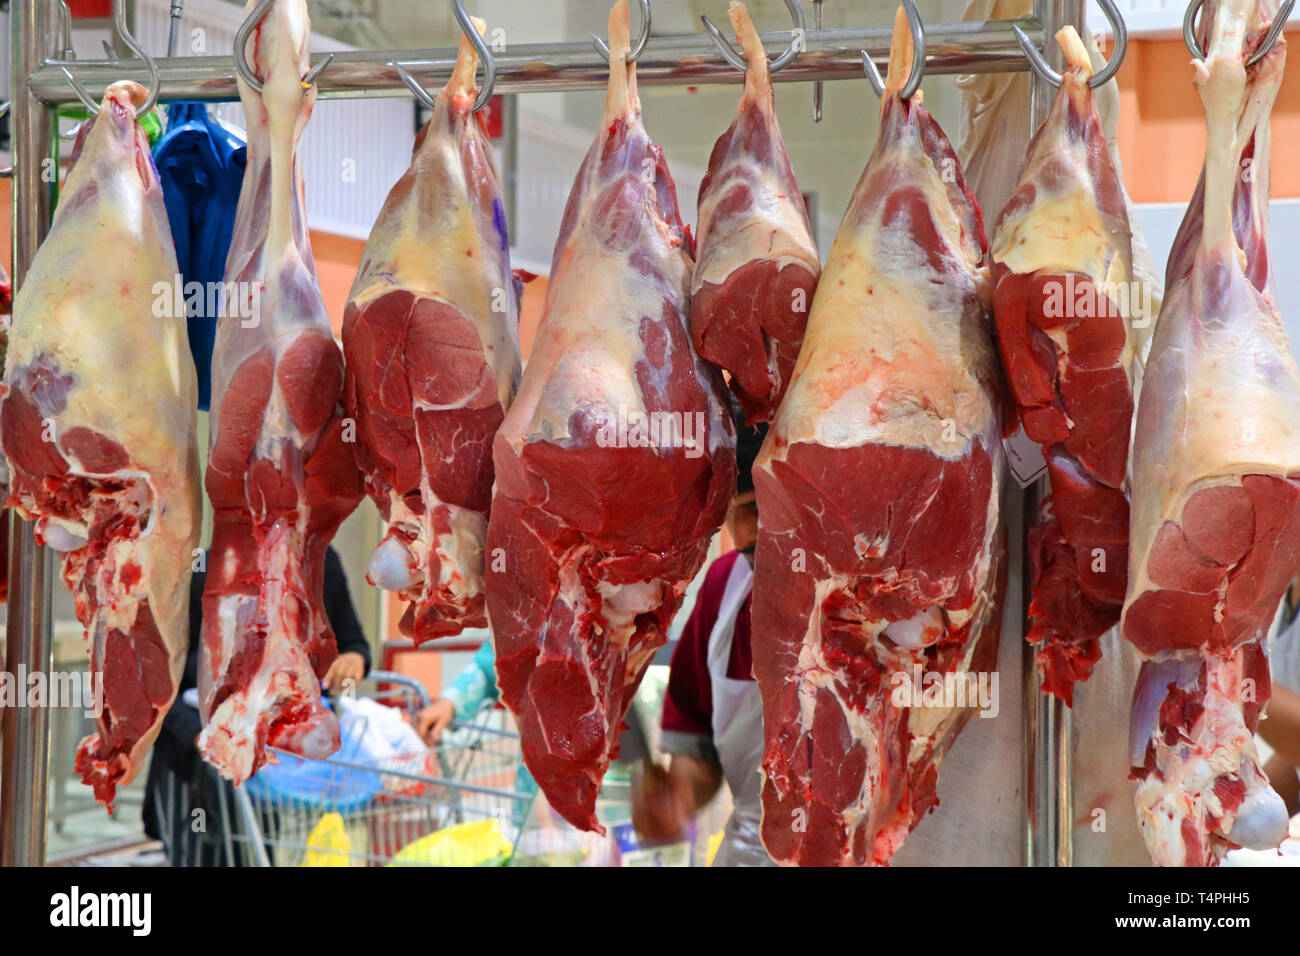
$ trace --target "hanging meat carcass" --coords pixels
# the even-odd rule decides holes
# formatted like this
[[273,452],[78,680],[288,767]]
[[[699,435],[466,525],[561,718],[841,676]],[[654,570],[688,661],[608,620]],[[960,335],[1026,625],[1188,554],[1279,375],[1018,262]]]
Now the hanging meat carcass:
[[468,39],[462,39],[457,65],[418,144],[412,166],[394,186],[372,232],[346,310],[342,337],[347,367],[344,401],[356,425],[355,451],[369,491],[389,526],[370,560],[368,580],[411,601],[400,630],[420,641],[484,625],[483,552],[493,478],[491,443],[508,407],[520,374],[517,292],[510,270],[504,211],[490,144],[474,114],[476,58]]
[[1234,844],[1260,850],[1277,846],[1287,836],[1287,810],[1260,767],[1252,736],[1271,691],[1264,639],[1282,594],[1300,564],[1300,378],[1274,300],[1266,245],[1269,168],[1269,115],[1284,73],[1285,42],[1281,36],[1257,64],[1246,67],[1276,11],[1273,2],[1212,0],[1204,5],[1199,38],[1207,59],[1194,63],[1195,81],[1207,115],[1207,151],[1202,178],[1170,254],[1165,298],[1144,376],[1134,440],[1131,557],[1122,631],[1145,659],[1135,693],[1130,736],[1139,822],[1152,859],[1163,865],[1215,865]]
[[[1100,638],[1103,659],[1088,682],[1076,685],[1070,712],[1074,738],[1075,865],[1144,865],[1149,861],[1132,808],[1128,746],[1129,707],[1140,664],[1136,652],[1114,627]],[[1030,97],[1034,74],[1024,73],[980,73],[957,78],[962,95],[957,150],[970,184],[983,210],[1002,210],[1018,187],[1027,144],[1037,125],[1032,121]],[[966,730],[962,748],[948,757],[946,773],[951,781],[959,768],[991,780],[1016,772],[1013,760],[991,761],[983,757],[984,746],[1017,755],[1022,747],[1022,700],[1005,696],[998,720],[977,723]],[[1138,355],[1143,358],[1163,294],[1163,261],[1157,273],[1129,196],[1126,202],[1131,232],[1133,282],[1142,293],[1143,321],[1132,323],[1131,330],[1139,337]],[[1125,170],[1115,142],[1120,111],[1120,90],[1114,78],[1092,90],[1114,169],[1122,189]],[[1022,663],[1020,645],[1024,632],[1017,623],[1014,636],[1008,636],[1004,620],[1003,644],[998,663],[1001,687],[1022,686],[1022,664],[1037,669],[1033,657]],[[962,19],[977,21],[1032,16],[1033,0],[969,0]],[[1015,813],[987,814],[988,825],[977,832],[984,838],[1013,843],[1024,824]],[[953,819],[952,806],[941,807],[921,833],[914,835],[901,853],[915,855],[945,821]],[[1019,587],[1030,585],[1029,574],[1021,575],[1014,552],[1008,560],[1007,605],[1019,607]],[[1083,38],[1095,71],[1107,65],[1093,36],[1085,28]],[[1003,521],[1010,535],[1018,535],[1017,514],[1007,513]],[[1013,471],[1026,476],[1035,463],[1029,458],[1018,460]],[[1105,811],[1107,823],[1104,834],[1094,828],[1099,811]]]
[[130,782],[138,771],[176,694],[187,649],[189,583],[200,527],[196,422],[197,380],[187,345],[184,316],[160,308],[158,288],[171,289],[178,270],[166,213],[146,135],[134,117],[147,92],[133,82],[110,86],[98,115],[82,129],[49,235],[35,256],[14,303],[0,415],[12,486],[8,503],[24,518],[35,521],[37,540],[63,554],[63,578],[74,594],[76,612],[91,645],[90,673],[102,683],[103,699],[95,733],[80,742],[75,767],[100,801],[112,807],[116,787]]
[[1100,655],[1099,637],[1118,622],[1126,584],[1129,511],[1126,487],[1128,448],[1134,402],[1133,380],[1136,340],[1130,321],[1142,322],[1142,297],[1133,278],[1131,238],[1124,192],[1113,166],[1089,82],[1093,72],[1087,49],[1072,26],[1056,34],[1068,64],[1051,112],[1030,144],[1020,182],[996,223],[991,243],[995,313],[1002,359],[1026,434],[1043,446],[1052,493],[1044,502],[1039,524],[1027,533],[1033,568],[1030,641],[1041,646],[1037,657],[1045,689],[1072,704],[1074,683],[1087,678]]
[[650,141],[641,122],[634,67],[624,61],[629,50],[627,5],[619,0],[610,16],[610,79],[600,132],[577,175],[557,241],[545,311],[519,391],[494,442],[496,481],[488,535],[487,602],[502,698],[519,720],[525,762],[555,809],[578,828],[601,830],[594,812],[597,793],[615,749],[623,716],[721,522],[735,482],[734,440],[720,375],[692,352],[687,325],[692,240],[680,221],[675,192],[662,151]]
[[[997,649],[1004,550],[998,523],[1001,463],[996,354],[992,343],[982,221],[950,144],[919,99],[899,96],[913,54],[902,10],[896,21],[878,143],[851,200],[820,281],[792,382],[754,471],[761,518],[753,609],[754,672],[762,691],[767,748],[763,764],[763,840],[774,860],[805,865],[884,864],[936,801],[938,764],[974,710],[976,680],[989,687]],[[926,698],[922,690],[944,681],[954,694]]]
[[343,360],[322,301],[309,242],[296,145],[314,105],[315,90],[301,85],[309,60],[306,0],[278,0],[250,39],[251,63],[265,87],[260,94],[241,81],[240,92],[248,128],[248,163],[226,270],[226,284],[235,294],[218,326],[212,369],[211,449],[205,482],[213,510],[213,539],[203,604],[203,639],[199,675],[200,708],[206,725],[199,743],[204,755],[227,779],[241,783],[265,762],[267,744],[310,757],[324,757],[339,746],[338,720],[321,704],[318,680],[337,654],[322,600],[324,554],[337,526],[355,508],[363,492],[352,451],[345,439],[341,400],[344,377]]
[[730,386],[752,423],[772,419],[788,384],[798,353],[820,268],[806,207],[784,146],[777,120],[766,52],[743,4],[733,0],[728,12],[749,66],[736,120],[715,145],[700,189],[698,255],[692,282],[691,316],[692,338],[698,354],[731,373]]

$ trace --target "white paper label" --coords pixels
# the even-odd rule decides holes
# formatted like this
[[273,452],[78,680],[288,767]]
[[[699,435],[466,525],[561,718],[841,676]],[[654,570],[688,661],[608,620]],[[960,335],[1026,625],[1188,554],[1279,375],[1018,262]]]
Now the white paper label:
[[1026,434],[1022,424],[1012,436],[1003,440],[1003,445],[1012,474],[1023,489],[1038,479],[1046,470],[1047,464],[1040,445]]

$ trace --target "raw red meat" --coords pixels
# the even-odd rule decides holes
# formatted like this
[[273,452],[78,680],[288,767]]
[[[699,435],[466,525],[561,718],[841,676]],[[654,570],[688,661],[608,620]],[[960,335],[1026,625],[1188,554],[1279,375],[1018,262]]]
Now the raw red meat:
[[35,521],[37,540],[63,553],[63,573],[91,647],[91,673],[102,679],[103,707],[95,732],[78,747],[75,767],[100,801],[112,807],[116,787],[135,777],[176,694],[187,649],[189,579],[200,527],[196,424],[197,382],[187,343],[184,316],[159,310],[156,286],[172,287],[178,269],[166,212],[147,137],[133,116],[147,94],[139,85],[125,81],[108,88],[99,114],[82,132],[51,228],[18,292],[9,340],[0,421],[13,486],[8,502],[23,518]]
[[753,605],[754,672],[763,694],[765,736],[762,836],[777,862],[806,865],[885,864],[937,800],[935,788],[940,762],[974,709],[956,697],[918,702],[906,692],[917,676],[962,686],[993,670],[996,660],[1004,547],[998,521],[1002,469],[996,357],[992,341],[982,219],[948,140],[919,101],[898,96],[913,54],[902,11],[896,22],[878,141],[842,223],[813,303],[799,364],[754,471],[761,521]]
[[720,375],[692,352],[687,325],[692,240],[680,221],[674,186],[661,150],[650,141],[641,122],[634,67],[623,62],[629,49],[627,4],[619,0],[610,16],[611,72],[601,130],[577,176],[556,246],[545,311],[517,396],[494,442],[496,482],[488,535],[487,602],[502,698],[519,720],[525,763],[555,809],[578,828],[602,831],[595,815],[595,801],[629,704],[716,532],[735,486],[734,437]]
[[250,61],[265,85],[261,95],[241,82],[240,91],[248,128],[248,163],[225,274],[236,296],[218,326],[212,368],[211,450],[205,482],[214,513],[213,541],[203,603],[203,641],[199,675],[201,710],[206,725],[199,743],[205,758],[236,784],[243,781],[266,761],[268,744],[310,757],[328,756],[339,744],[338,720],[321,703],[318,681],[337,653],[322,601],[324,554],[337,527],[359,502],[363,485],[344,431],[342,410],[343,360],[322,301],[307,233],[296,144],[314,106],[315,87],[304,90],[300,78],[308,70],[310,26],[304,0],[280,0],[252,35]]
[[484,625],[483,553],[493,478],[491,442],[510,402],[520,374],[517,294],[510,270],[504,211],[491,146],[474,114],[476,57],[467,38],[462,40],[457,66],[417,146],[412,167],[394,186],[372,232],[346,310],[342,337],[347,366],[344,401],[358,433],[354,449],[370,493],[388,524],[387,534],[371,556],[368,579],[411,602],[401,624],[402,632],[420,641]]
[[1044,689],[1072,704],[1075,681],[1086,680],[1101,653],[1099,637],[1118,621],[1126,581],[1129,510],[1125,487],[1133,404],[1133,369],[1136,341],[1130,322],[1142,301],[1133,279],[1131,237],[1124,193],[1114,168],[1089,82],[1093,72],[1086,47],[1071,26],[1056,34],[1068,64],[1051,113],[1030,143],[1020,182],[998,220],[992,238],[994,305],[1002,359],[1026,433],[1043,446],[1052,489],[1039,522],[1028,534],[1033,573],[1032,626],[1026,638],[1040,646],[1038,657]]
[[1286,808],[1261,770],[1252,735],[1271,690],[1263,641],[1285,589],[1300,564],[1300,377],[1274,304],[1266,247],[1269,164],[1268,117],[1282,80],[1286,43],[1281,36],[1258,64],[1244,68],[1273,17],[1276,5],[1252,0],[1212,0],[1203,6],[1201,40],[1208,58],[1195,64],[1195,80],[1207,113],[1207,153],[1201,182],[1171,252],[1166,295],[1145,372],[1134,437],[1131,560],[1122,629],[1145,660],[1134,698],[1131,739],[1139,821],[1152,859],[1162,865],[1214,865],[1235,844],[1261,850],[1277,846],[1287,836]]
[[691,322],[693,342],[699,354],[730,373],[730,387],[746,412],[749,423],[772,420],[796,362],[820,268],[806,207],[784,147],[776,115],[766,53],[743,4],[733,1],[728,13],[748,62],[744,89],[736,120],[715,145],[700,189],[698,257],[692,280]]

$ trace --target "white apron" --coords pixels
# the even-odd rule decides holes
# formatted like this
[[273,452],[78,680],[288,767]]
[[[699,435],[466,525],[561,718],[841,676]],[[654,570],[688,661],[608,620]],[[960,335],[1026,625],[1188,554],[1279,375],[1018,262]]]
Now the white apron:
[[714,860],[714,866],[768,866],[775,865],[761,843],[761,779],[759,771],[764,747],[761,695],[756,681],[729,678],[727,674],[737,617],[752,589],[753,574],[745,555],[740,555],[735,561],[727,580],[716,621],[710,635],[707,651],[707,662],[711,685],[713,739],[724,776],[732,794],[734,809],[726,825],[724,837]]

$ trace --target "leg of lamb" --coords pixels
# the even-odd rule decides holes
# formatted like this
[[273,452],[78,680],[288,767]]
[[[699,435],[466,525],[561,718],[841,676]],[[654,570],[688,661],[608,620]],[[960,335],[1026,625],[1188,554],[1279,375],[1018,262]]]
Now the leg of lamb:
[[93,733],[78,748],[75,767],[100,801],[112,807],[116,787],[134,779],[176,694],[187,652],[189,584],[200,524],[196,421],[197,381],[186,338],[185,317],[161,309],[159,291],[176,283],[178,268],[164,204],[146,136],[134,116],[147,91],[125,81],[109,88],[99,114],[82,129],[49,235],[37,253],[15,300],[0,409],[4,451],[11,471],[10,504],[22,518],[36,521],[37,540],[63,554],[63,573],[91,647],[90,673],[103,684],[103,708]]
[[1206,59],[1192,63],[1207,119],[1207,151],[1201,182],[1170,255],[1165,298],[1144,376],[1134,437],[1131,560],[1121,629],[1145,660],[1135,693],[1130,737],[1140,826],[1153,860],[1162,865],[1215,865],[1233,845],[1261,849],[1277,846],[1287,835],[1286,805],[1267,783],[1252,735],[1271,692],[1264,640],[1280,600],[1300,561],[1300,380],[1274,300],[1266,248],[1270,111],[1282,79],[1286,42],[1281,36],[1259,63],[1246,67],[1276,11],[1272,0],[1211,0],[1203,6],[1200,36]]
[[203,604],[203,640],[199,674],[200,709],[206,725],[199,742],[206,759],[237,784],[266,762],[268,744],[317,759],[336,750],[339,742],[338,720],[322,705],[319,682],[337,653],[322,599],[324,553],[339,524],[357,505],[363,492],[353,453],[345,439],[342,403],[343,359],[321,297],[306,226],[297,143],[314,105],[315,87],[304,89],[301,80],[309,67],[309,24],[305,0],[278,0],[250,39],[251,61],[265,88],[259,93],[241,81],[240,92],[248,129],[248,161],[226,271],[228,303],[217,330],[212,368],[211,449],[205,482],[213,510],[214,532]]
[[370,236],[346,310],[342,337],[346,363],[345,404],[357,427],[356,454],[370,493],[388,524],[387,533],[370,558],[369,580],[411,602],[400,627],[417,642],[485,625],[483,554],[493,477],[491,443],[508,407],[520,374],[517,295],[511,275],[500,186],[489,142],[473,112],[476,58],[468,39],[463,39],[456,68],[420,138],[411,168],[394,186]]
[[972,700],[922,699],[920,684],[939,679],[966,692],[967,678],[991,671],[996,660],[1003,547],[998,523],[1001,470],[996,353],[992,341],[983,226],[954,152],[917,94],[907,101],[899,93],[913,57],[906,21],[899,11],[883,100],[880,138],[849,205],[820,281],[792,382],[753,472],[761,517],[753,608],[753,667],[762,691],[767,748],[764,763],[762,840],[775,860],[789,865],[885,864],[937,800],[935,786],[941,760],[973,712]]
[[488,534],[487,602],[502,698],[519,720],[525,762],[554,808],[578,828],[600,831],[594,803],[630,702],[718,528],[735,485],[734,437],[720,375],[693,352],[687,325],[691,260],[690,234],[680,221],[674,186],[661,150],[651,142],[641,121],[634,66],[625,63],[629,45],[627,4],[619,0],[610,17],[610,80],[600,132],[577,176],[556,246],[546,308],[517,396],[494,442],[496,482]]

